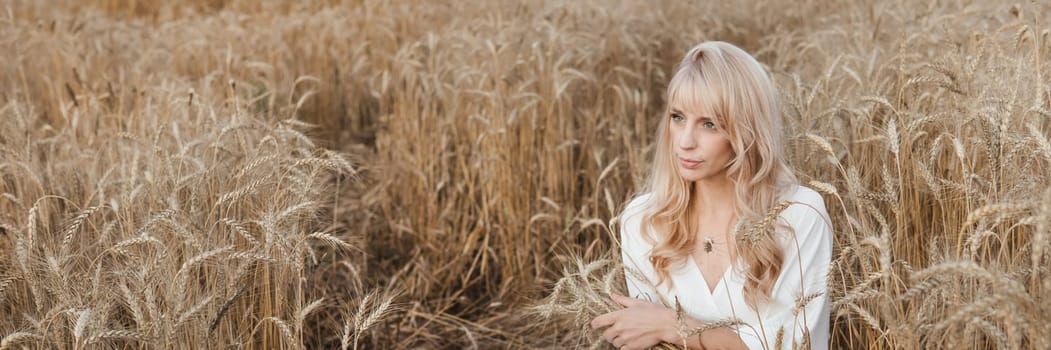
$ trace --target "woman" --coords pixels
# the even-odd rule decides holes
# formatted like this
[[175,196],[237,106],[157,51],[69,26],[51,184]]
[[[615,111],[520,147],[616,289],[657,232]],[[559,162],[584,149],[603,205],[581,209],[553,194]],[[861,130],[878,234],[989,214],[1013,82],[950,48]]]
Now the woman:
[[[630,296],[612,296],[625,308],[594,318],[592,328],[603,329],[603,337],[619,349],[645,349],[664,342],[700,349],[778,349],[805,348],[824,349],[828,347],[829,307],[825,284],[832,252],[832,232],[823,200],[815,191],[799,185],[782,155],[781,124],[773,83],[757,61],[741,49],[725,42],[705,42],[691,49],[679,65],[667,88],[668,108],[659,125],[654,163],[647,188],[627,205],[620,218],[622,254]],[[729,319],[736,324],[716,327],[682,338],[675,304],[681,305],[688,330]]]

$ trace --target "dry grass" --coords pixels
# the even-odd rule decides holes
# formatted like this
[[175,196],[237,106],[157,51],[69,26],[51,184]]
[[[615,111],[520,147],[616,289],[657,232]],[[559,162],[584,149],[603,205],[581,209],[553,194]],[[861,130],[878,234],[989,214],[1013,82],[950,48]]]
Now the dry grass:
[[[781,89],[789,152],[801,179],[824,194],[835,225],[836,251],[831,282],[834,348],[1051,348],[1051,282],[1047,270],[1051,188],[1051,81],[1048,77],[1051,5],[907,1],[866,4],[822,0],[689,5],[674,1],[477,2],[196,0],[170,3],[126,0],[14,0],[0,3],[0,299],[0,348],[161,347],[243,346],[249,348],[532,348],[603,347],[582,323],[614,306],[600,296],[619,287],[611,222],[644,173],[668,72],[684,50],[702,39],[736,42],[769,66]],[[524,315],[536,304],[550,306],[544,323]]]

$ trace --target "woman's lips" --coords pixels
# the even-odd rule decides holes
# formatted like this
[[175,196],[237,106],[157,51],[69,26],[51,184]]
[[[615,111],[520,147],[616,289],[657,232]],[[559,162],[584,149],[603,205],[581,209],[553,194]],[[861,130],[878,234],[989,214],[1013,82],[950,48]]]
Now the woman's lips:
[[698,167],[703,161],[692,160],[690,159],[680,158],[680,164],[683,168],[692,169]]

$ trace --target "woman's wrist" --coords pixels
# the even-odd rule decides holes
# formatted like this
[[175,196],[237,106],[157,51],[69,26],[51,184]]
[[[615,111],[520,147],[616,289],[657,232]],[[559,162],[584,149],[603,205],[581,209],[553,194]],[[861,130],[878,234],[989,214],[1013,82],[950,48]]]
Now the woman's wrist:
[[682,344],[683,340],[679,331],[679,327],[677,314],[675,310],[668,308],[666,310],[664,319],[666,320],[663,333],[660,338],[664,342],[675,344]]
[[706,324],[706,322],[689,317],[685,317],[685,329],[681,329],[677,315],[674,310],[671,310],[670,322],[663,337],[664,342],[681,346],[686,346],[686,349],[705,349],[705,338],[710,338],[706,341],[714,341],[718,344],[726,335],[736,333],[732,330],[725,327],[718,327],[709,329],[705,331],[692,334],[687,334],[692,330],[698,329]]
[[681,328],[676,310],[668,309],[666,320],[668,319],[664,334],[662,337],[664,342],[675,344],[680,346],[687,344],[689,349],[693,349],[700,344],[700,338],[699,334],[690,335],[684,338],[684,333],[682,333],[703,325],[703,322],[687,316],[685,318],[685,330]]

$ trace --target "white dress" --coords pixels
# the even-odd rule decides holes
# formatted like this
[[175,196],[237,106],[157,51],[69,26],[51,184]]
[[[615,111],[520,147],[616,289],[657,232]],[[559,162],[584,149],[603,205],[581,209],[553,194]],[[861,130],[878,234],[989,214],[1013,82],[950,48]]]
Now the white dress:
[[[778,330],[784,328],[782,349],[792,349],[793,343],[802,343],[804,330],[809,332],[812,349],[828,349],[829,339],[829,321],[830,305],[826,290],[826,281],[832,254],[832,233],[828,216],[822,197],[815,190],[796,185],[793,190],[787,192],[787,200],[793,203],[781,212],[779,219],[794,229],[796,235],[786,234],[780,235],[785,258],[781,273],[772,289],[770,303],[760,303],[758,312],[747,305],[743,295],[744,278],[741,271],[732,264],[723,275],[713,291],[709,291],[708,285],[692,257],[670,265],[669,280],[655,288],[657,274],[649,259],[649,254],[653,246],[642,237],[644,233],[656,238],[651,227],[643,231],[641,225],[642,210],[652,195],[644,194],[631,201],[621,216],[621,231],[622,257],[627,270],[626,274],[630,296],[674,307],[676,297],[686,313],[693,318],[704,321],[736,319],[746,324],[735,329],[749,349],[775,349]],[[820,293],[798,312],[793,313],[798,299]]]

